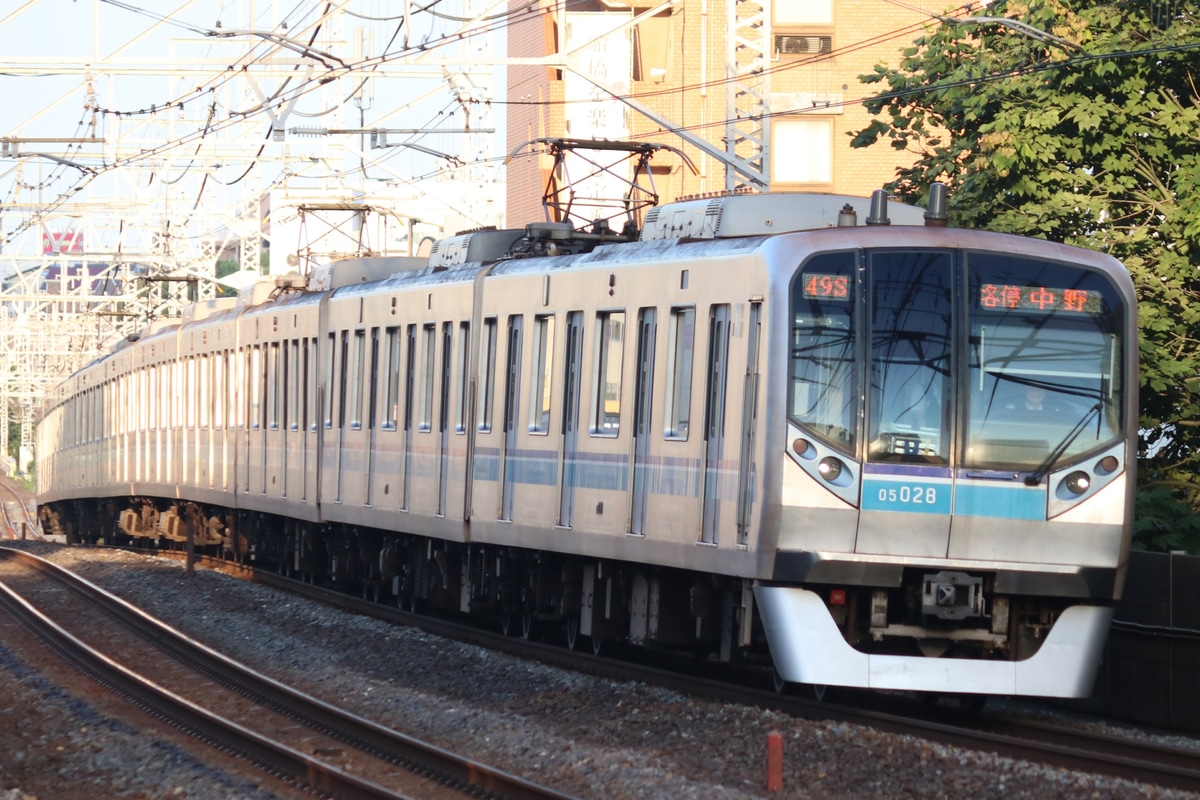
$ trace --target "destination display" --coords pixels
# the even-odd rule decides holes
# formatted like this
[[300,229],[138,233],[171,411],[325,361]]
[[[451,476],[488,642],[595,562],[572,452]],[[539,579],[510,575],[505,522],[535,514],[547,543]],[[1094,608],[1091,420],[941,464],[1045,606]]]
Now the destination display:
[[1102,294],[1097,291],[1078,289],[1063,289],[1040,286],[1027,286],[1000,284],[984,284],[980,286],[979,303],[982,308],[994,310],[1029,310],[1051,312],[1099,313],[1102,308]]
[[845,275],[816,273],[806,273],[803,277],[803,297],[809,299],[819,299],[850,300],[850,277]]

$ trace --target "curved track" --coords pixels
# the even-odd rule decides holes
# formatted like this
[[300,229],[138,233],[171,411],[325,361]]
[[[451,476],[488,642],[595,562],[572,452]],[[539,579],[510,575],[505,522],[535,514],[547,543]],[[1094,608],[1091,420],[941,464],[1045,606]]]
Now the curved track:
[[[74,574],[28,553],[0,546],[0,605],[55,651],[101,683],[204,740],[247,757],[264,768],[317,792],[340,798],[451,798],[483,796],[534,800],[567,796],[396,732],[307,696],[237,663],[187,637]],[[37,596],[38,609],[20,595]]]
[[[707,663],[685,658],[655,666],[594,656],[588,647],[583,653],[564,647],[467,626],[450,619],[419,615],[223,560],[203,557],[206,566],[265,583],[317,601],[400,624],[415,624],[428,632],[572,669],[622,680],[636,680],[702,696],[776,709],[798,717],[851,722],[898,734],[912,735],[958,747],[992,752],[1028,761],[1200,793],[1200,749],[1188,749],[1146,740],[994,712],[971,714],[949,705],[924,706],[908,697],[857,691],[840,693],[841,702],[816,702],[806,697],[775,693],[770,673],[763,669],[700,675]],[[182,552],[162,551],[157,554],[183,557]]]
[[43,538],[39,527],[34,516],[30,514],[29,508],[23,496],[12,486],[7,478],[0,478],[0,514],[3,518],[3,533],[0,538],[20,539],[26,536],[37,539]]

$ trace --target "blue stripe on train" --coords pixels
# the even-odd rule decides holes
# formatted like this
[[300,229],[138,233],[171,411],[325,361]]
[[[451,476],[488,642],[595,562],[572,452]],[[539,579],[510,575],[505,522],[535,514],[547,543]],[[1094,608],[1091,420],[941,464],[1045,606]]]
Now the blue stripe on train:
[[[1046,516],[1046,487],[1028,487],[1021,483],[978,483],[961,481],[953,487],[953,513],[957,516],[967,516],[1027,520],[1044,520]],[[880,511],[937,514],[951,514],[951,484],[949,480],[930,479],[919,475],[905,476],[894,474],[885,477],[876,475],[863,477],[861,509],[865,511]]]
[[[617,454],[578,453],[568,458],[565,466],[567,486],[625,492],[629,489],[630,469],[628,456]],[[699,460],[688,458],[654,457],[647,460],[643,471],[645,491],[657,494],[684,497],[698,497],[700,492]],[[510,454],[509,467],[513,481],[520,484],[552,486],[557,483],[558,456],[554,451],[523,449]],[[482,481],[497,481],[499,477],[499,448],[477,448],[475,456],[474,479]],[[722,499],[728,499],[736,485],[736,476],[724,476],[722,480]]]
[[959,482],[955,492],[955,515],[1028,520],[1046,520],[1047,498],[1045,485],[1031,488],[1019,482],[1001,482],[977,483]]

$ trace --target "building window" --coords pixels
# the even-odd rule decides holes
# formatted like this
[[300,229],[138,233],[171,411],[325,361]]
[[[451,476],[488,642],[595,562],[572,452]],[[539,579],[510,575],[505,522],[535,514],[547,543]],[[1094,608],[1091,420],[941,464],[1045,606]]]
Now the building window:
[[772,27],[777,28],[801,25],[833,25],[833,0],[789,0],[789,2],[772,4]]
[[771,179],[773,184],[824,184],[832,182],[833,120],[827,117],[813,117],[798,115],[776,118],[772,124],[772,174]]

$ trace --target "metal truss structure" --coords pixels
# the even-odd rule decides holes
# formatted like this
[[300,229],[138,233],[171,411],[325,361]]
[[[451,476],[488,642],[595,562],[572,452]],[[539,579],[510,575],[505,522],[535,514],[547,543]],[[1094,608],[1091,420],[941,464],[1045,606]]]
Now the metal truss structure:
[[[0,83],[7,109],[0,139],[0,456],[22,473],[29,471],[33,422],[44,392],[74,370],[155,320],[177,317],[186,304],[235,290],[267,271],[264,245],[309,257],[322,249],[314,240],[279,242],[296,234],[284,222],[322,213],[318,205],[376,210],[401,221],[372,252],[409,250],[417,214],[437,230],[443,218],[479,226],[497,222],[481,204],[496,188],[498,168],[490,164],[491,33],[504,25],[504,3],[474,9],[472,0],[448,3],[432,15],[420,4],[371,0],[309,0],[281,6],[252,0],[178,0],[168,13],[155,4],[77,3],[64,18],[61,4],[29,0],[0,15],[0,34],[8,44],[0,58]],[[8,422],[21,426],[20,454],[8,454]]]
[[727,95],[725,144],[726,148],[726,189],[764,191],[770,184],[770,60],[772,43],[771,30],[771,0],[736,0],[728,3],[727,76],[731,81]]

